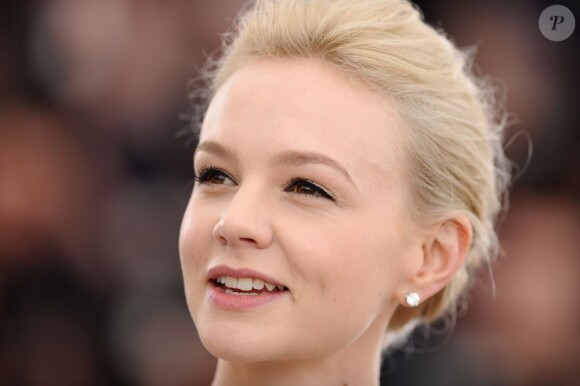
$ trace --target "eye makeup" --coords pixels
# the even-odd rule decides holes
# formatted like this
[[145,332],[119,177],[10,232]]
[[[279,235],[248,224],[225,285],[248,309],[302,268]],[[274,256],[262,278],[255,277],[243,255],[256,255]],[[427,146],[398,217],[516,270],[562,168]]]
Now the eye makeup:
[[[336,198],[324,188],[312,180],[300,177],[293,177],[284,187],[284,191],[309,196],[316,199],[326,199],[336,203]],[[200,185],[231,185],[237,183],[229,174],[223,170],[210,165],[210,166],[201,167],[199,171],[195,173],[194,178]],[[233,183],[226,183],[228,179]]]

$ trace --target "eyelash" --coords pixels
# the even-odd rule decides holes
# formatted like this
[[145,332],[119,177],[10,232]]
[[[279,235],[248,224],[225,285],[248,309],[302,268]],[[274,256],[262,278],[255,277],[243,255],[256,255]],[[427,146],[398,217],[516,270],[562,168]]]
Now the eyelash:
[[[336,199],[324,189],[319,186],[313,181],[299,177],[295,177],[285,186],[285,190],[293,188],[300,184],[306,187],[315,193],[319,193],[319,197],[315,194],[304,194],[306,195],[313,196],[313,198],[324,198],[336,202]],[[194,180],[202,184],[212,184],[210,181],[211,178],[219,175],[234,180],[226,172],[218,168],[211,166],[201,168],[194,176]]]

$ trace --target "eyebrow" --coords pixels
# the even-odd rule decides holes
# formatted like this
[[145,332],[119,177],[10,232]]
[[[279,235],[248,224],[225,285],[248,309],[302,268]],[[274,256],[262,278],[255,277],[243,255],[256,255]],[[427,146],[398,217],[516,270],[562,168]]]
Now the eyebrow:
[[[323,154],[315,152],[305,152],[290,150],[274,155],[270,160],[270,164],[275,165],[277,164],[298,166],[311,163],[314,164],[322,164],[333,168],[342,174],[352,185],[356,187],[356,185],[347,170],[343,167],[335,160]],[[227,148],[218,142],[209,140],[203,142],[198,145],[195,151],[194,156],[200,151],[204,151],[218,156],[232,162],[238,162],[237,154],[232,150]]]

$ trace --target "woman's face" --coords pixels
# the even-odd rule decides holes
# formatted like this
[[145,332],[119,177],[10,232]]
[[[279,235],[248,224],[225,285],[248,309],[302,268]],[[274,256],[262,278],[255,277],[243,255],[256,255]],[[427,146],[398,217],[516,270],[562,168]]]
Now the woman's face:
[[380,335],[399,301],[402,287],[409,279],[421,247],[407,215],[401,130],[389,104],[382,98],[323,63],[312,60],[262,60],[247,65],[232,75],[213,99],[206,115],[194,161],[197,180],[183,220],[180,237],[180,253],[188,305],[202,341],[211,353],[223,359],[244,362],[324,356],[356,343],[369,340],[369,334]]

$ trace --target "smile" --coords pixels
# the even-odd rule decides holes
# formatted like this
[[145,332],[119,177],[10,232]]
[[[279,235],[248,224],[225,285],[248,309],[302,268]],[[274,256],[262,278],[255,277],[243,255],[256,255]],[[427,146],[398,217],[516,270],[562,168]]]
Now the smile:
[[224,266],[219,266],[210,270],[209,275],[208,296],[212,303],[219,308],[231,311],[240,311],[249,309],[263,305],[282,298],[290,292],[286,286],[267,276],[259,272],[248,269],[236,269]]
[[253,278],[238,278],[230,276],[221,276],[214,280],[213,281],[217,287],[223,288],[225,293],[240,296],[256,296],[263,292],[278,292],[287,290],[286,286],[272,284],[261,279]]

